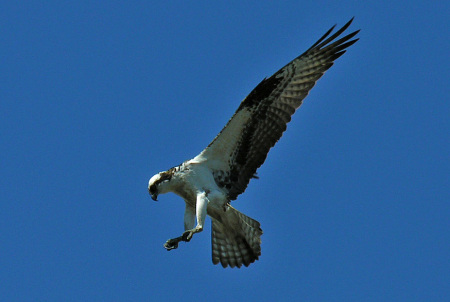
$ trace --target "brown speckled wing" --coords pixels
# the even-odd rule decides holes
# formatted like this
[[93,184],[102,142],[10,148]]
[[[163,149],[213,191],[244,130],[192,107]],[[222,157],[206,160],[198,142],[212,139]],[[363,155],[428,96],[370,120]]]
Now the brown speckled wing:
[[327,32],[311,47],[304,53],[285,66],[269,78],[264,80],[246,97],[225,127],[211,143],[196,159],[206,160],[213,171],[216,182],[223,188],[227,190],[229,199],[233,200],[245,190],[251,178],[255,176],[256,171],[264,162],[270,149],[281,137],[293,115],[316,82],[333,64],[335,60],[345,53],[345,49],[355,43],[358,39],[350,40],[360,31],[356,31],[336,40],[351,24],[352,19],[340,29],[329,37],[334,27]]

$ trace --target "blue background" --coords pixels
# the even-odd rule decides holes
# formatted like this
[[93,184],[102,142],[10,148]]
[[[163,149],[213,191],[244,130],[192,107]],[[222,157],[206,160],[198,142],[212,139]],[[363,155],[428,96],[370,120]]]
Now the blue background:
[[[168,1],[4,1],[0,6],[0,296],[2,301],[201,301],[450,301],[450,229],[449,54],[449,1]],[[165,252],[163,242],[183,232],[184,201],[174,194],[162,195],[155,204],[147,193],[148,178],[198,154],[218,133],[247,94],[265,77],[270,75],[312,45],[333,24],[341,26],[355,15],[355,20],[348,32],[361,28],[360,40],[347,51],[316,85],[290,123],[288,129],[246,191],[233,206],[261,222],[264,231],[261,259],[247,268],[227,269],[211,264],[210,221],[205,231],[177,250]]]

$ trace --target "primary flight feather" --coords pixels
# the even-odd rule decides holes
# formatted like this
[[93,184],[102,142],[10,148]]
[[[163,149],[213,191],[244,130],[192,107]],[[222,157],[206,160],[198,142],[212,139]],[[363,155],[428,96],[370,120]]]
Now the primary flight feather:
[[254,262],[261,254],[261,238],[262,232],[259,222],[241,213],[230,205],[230,201],[235,199],[244,192],[251,178],[256,177],[256,171],[264,162],[270,149],[281,137],[293,115],[316,82],[350,46],[359,39],[353,39],[359,30],[340,38],[341,34],[349,27],[353,18],[340,29],[330,36],[334,26],[305,52],[293,60],[270,77],[265,79],[246,97],[230,120],[212,142],[196,157],[168,170],[155,175],[149,180],[148,191],[154,201],[160,194],[172,192],[183,198],[186,204],[184,219],[184,232],[181,236],[168,240],[163,246],[168,250],[177,248],[180,241],[189,242],[195,233],[202,232],[207,214],[212,218],[212,260],[214,264],[220,263],[224,267],[240,267]]

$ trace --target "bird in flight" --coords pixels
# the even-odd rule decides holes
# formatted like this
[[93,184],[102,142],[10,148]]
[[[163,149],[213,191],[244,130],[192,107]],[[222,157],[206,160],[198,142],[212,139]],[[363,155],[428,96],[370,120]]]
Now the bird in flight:
[[257,178],[256,171],[264,162],[269,151],[281,137],[291,117],[318,80],[348,48],[359,39],[353,39],[359,30],[341,37],[343,33],[351,24],[353,18],[332,35],[335,25],[305,52],[293,60],[270,77],[263,80],[242,102],[227,124],[207,147],[194,158],[184,162],[180,165],[154,175],[148,182],[148,191],[154,201],[161,194],[173,192],[185,200],[184,231],[179,237],[167,240],[164,246],[168,251],[177,248],[180,241],[189,242],[195,234],[203,231],[206,215],[210,216],[212,223],[212,262],[216,264],[220,263],[224,267],[235,267],[248,266],[261,256],[261,240],[262,230],[259,222],[243,214],[231,206],[230,202],[237,199],[238,195],[244,192],[252,178]]

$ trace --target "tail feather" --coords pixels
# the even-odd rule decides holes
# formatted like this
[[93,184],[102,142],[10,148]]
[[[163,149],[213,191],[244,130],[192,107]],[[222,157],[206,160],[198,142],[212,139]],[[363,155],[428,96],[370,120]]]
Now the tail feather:
[[212,260],[214,264],[220,263],[224,268],[228,266],[233,267],[249,266],[253,262],[258,259],[261,254],[261,238],[262,232],[259,222],[241,213],[229,205],[226,212],[222,215],[220,220],[212,218]]

